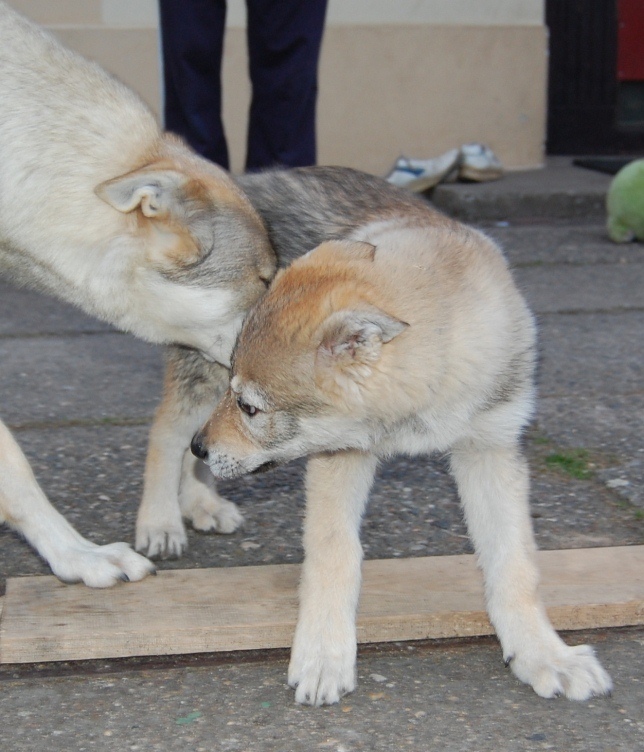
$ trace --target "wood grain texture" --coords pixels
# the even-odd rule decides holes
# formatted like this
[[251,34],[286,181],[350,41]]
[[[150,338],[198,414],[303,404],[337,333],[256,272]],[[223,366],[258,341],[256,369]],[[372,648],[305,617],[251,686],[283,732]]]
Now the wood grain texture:
[[[143,581],[104,590],[93,590],[81,585],[64,585],[53,577],[27,577],[9,579],[0,624],[0,663],[17,663],[229,651],[290,646],[296,620],[299,565],[274,565],[269,566],[165,571]],[[358,621],[359,642],[380,642],[492,634],[492,629],[484,610],[482,579],[472,555],[367,561],[364,565],[364,577]],[[541,591],[555,628],[565,630],[644,624],[644,546],[550,551],[538,553],[542,578]]]

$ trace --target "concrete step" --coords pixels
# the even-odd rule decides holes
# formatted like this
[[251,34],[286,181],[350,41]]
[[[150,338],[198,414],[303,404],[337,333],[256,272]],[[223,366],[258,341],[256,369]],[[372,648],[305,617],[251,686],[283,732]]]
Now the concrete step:
[[437,186],[431,196],[432,203],[446,213],[465,221],[488,221],[522,218],[564,219],[596,218],[601,220],[605,215],[605,198],[612,176],[573,166],[571,159],[565,158],[548,159],[544,169],[509,172],[500,180],[486,183],[449,183]]

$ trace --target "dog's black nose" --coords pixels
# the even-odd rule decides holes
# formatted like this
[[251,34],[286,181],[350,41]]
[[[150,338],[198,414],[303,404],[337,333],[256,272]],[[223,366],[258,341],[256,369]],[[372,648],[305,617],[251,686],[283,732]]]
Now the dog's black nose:
[[202,460],[206,460],[208,456],[208,452],[205,446],[205,436],[201,433],[197,433],[193,438],[191,445],[191,451],[194,456]]

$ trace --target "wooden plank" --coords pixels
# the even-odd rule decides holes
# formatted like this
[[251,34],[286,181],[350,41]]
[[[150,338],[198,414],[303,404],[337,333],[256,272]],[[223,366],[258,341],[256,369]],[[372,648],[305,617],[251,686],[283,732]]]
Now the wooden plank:
[[[165,571],[142,582],[96,591],[80,585],[66,586],[53,577],[27,577],[9,579],[0,628],[0,663],[15,663],[227,651],[290,646],[297,613],[298,564],[269,566]],[[482,581],[473,556],[454,556],[366,561],[358,623],[359,642],[379,642],[492,634],[484,609]],[[555,627],[564,630],[644,624],[644,546],[539,552],[541,591]]]

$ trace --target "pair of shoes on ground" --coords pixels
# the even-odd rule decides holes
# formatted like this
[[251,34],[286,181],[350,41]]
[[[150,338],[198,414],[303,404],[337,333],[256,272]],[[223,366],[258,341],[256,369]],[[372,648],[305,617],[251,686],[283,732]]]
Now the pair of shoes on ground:
[[434,159],[422,160],[399,157],[386,179],[390,183],[414,192],[423,192],[455,176],[458,180],[480,182],[499,179],[503,174],[503,168],[501,162],[489,148],[482,144],[473,143],[464,145],[457,149],[453,149]]

